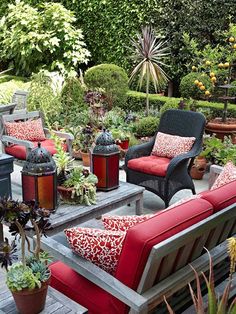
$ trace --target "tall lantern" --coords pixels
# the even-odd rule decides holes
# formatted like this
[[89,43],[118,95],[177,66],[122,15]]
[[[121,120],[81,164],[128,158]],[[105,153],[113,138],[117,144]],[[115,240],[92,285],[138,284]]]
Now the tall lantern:
[[96,145],[92,152],[92,171],[98,178],[98,182],[97,186],[98,190],[109,191],[113,189],[118,188],[119,184],[119,150],[111,134],[104,129],[102,133],[98,137],[96,141]]
[[34,200],[39,203],[39,206],[49,210],[55,210],[57,206],[57,186],[56,165],[50,153],[46,149],[42,148],[40,143],[38,143],[38,147],[32,150],[29,154],[23,167],[22,172],[22,187],[23,201],[27,201]]

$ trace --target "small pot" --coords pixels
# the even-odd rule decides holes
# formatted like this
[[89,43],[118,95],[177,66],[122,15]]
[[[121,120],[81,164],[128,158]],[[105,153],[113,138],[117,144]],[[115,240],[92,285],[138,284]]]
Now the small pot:
[[81,152],[80,150],[73,150],[72,152],[72,156],[73,158],[81,160],[82,159]]
[[72,188],[68,188],[61,186],[57,186],[57,190],[59,193],[61,198],[65,203],[70,204],[74,204],[78,203],[77,201],[77,197],[72,198],[72,192],[75,190]]
[[207,164],[206,158],[201,156],[199,156],[195,158],[194,163],[191,168],[190,173],[192,179],[201,180],[203,178],[203,174],[204,176],[206,170]]
[[20,314],[37,314],[41,312],[44,309],[45,305],[47,292],[49,283],[50,283],[50,279],[43,283],[42,284],[41,288],[37,288],[32,290],[25,289],[21,291],[17,291],[13,292],[11,291],[12,294],[17,308]]
[[90,153],[85,153],[81,151],[80,151],[83,163],[83,166],[88,167],[90,166]]
[[127,150],[129,147],[129,139],[125,139],[127,140],[120,140],[115,143],[120,146],[123,150]]

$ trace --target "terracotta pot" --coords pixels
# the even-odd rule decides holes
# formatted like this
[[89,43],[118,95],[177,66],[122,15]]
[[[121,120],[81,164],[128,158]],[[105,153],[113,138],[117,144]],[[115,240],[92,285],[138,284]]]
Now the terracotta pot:
[[207,162],[205,157],[199,157],[199,156],[195,158],[193,166],[191,167],[190,174],[192,178],[193,179],[200,180],[204,177],[203,176],[205,173],[207,165]]
[[43,283],[42,284],[41,288],[37,288],[32,290],[25,289],[25,290],[15,292],[11,292],[13,296],[17,308],[20,314],[37,314],[41,312],[44,309],[48,287],[50,280],[50,278],[47,282]]
[[121,141],[117,141],[116,144],[120,146],[123,150],[127,150],[129,147],[129,139],[128,139]]
[[217,138],[224,139],[224,136],[230,136],[232,141],[232,143],[236,144],[236,135],[235,137],[236,131],[236,119],[230,118],[228,118],[224,124],[219,117],[215,119],[208,122],[205,128],[206,132],[211,134],[215,133]]
[[83,163],[83,166],[88,167],[90,166],[90,153],[85,153],[81,151],[80,151]]
[[57,190],[59,193],[61,198],[65,203],[70,204],[75,204],[77,203],[77,199],[76,195],[73,199],[72,196],[73,188],[68,188],[61,186],[57,186]]

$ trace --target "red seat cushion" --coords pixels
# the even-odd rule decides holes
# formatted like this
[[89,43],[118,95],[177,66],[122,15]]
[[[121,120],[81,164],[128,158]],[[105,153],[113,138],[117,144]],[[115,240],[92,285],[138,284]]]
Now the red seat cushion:
[[165,177],[169,163],[170,163],[171,159],[165,157],[151,156],[145,156],[147,157],[142,157],[133,159],[128,161],[128,168],[136,171],[149,174],[158,176]]
[[[5,150],[6,153],[13,156],[18,159],[23,160],[27,159],[26,158],[26,150],[25,146],[19,145],[12,145],[6,147]],[[54,141],[50,139],[46,139],[46,140],[40,142],[42,147],[46,149],[53,155],[57,152],[55,146]],[[66,144],[62,144],[65,151],[67,151],[67,146]],[[37,147],[38,143],[38,141],[36,142],[32,142],[34,145],[34,147]]]
[[206,191],[201,193],[203,199],[207,200],[209,202],[213,205],[213,209],[215,213],[226,207],[231,205],[236,202],[236,181],[231,182],[213,190]]
[[[185,203],[170,209],[163,210],[158,214],[151,218],[134,226],[127,231],[119,261],[115,277],[122,282],[131,288],[136,290],[140,280],[150,252],[153,246],[198,222],[208,217],[214,212],[211,204],[205,200],[198,198]],[[115,313],[124,313],[125,309],[125,305],[121,302],[114,298],[113,299],[113,307],[117,309]]]
[[89,309],[89,314],[103,314],[114,313],[110,309],[109,300],[111,299],[111,295],[88,280],[66,265],[61,262],[55,262],[50,265],[51,273],[51,281],[50,285],[54,288],[80,304],[85,307]]

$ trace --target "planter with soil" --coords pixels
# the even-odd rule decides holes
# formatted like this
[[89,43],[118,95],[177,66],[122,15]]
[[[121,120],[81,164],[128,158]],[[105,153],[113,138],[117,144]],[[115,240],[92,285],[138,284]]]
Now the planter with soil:
[[207,123],[206,128],[205,126],[206,133],[212,134],[215,133],[217,138],[224,139],[224,136],[230,136],[232,141],[232,143],[236,144],[236,118],[227,118],[225,122],[223,122],[221,118],[215,118]]

